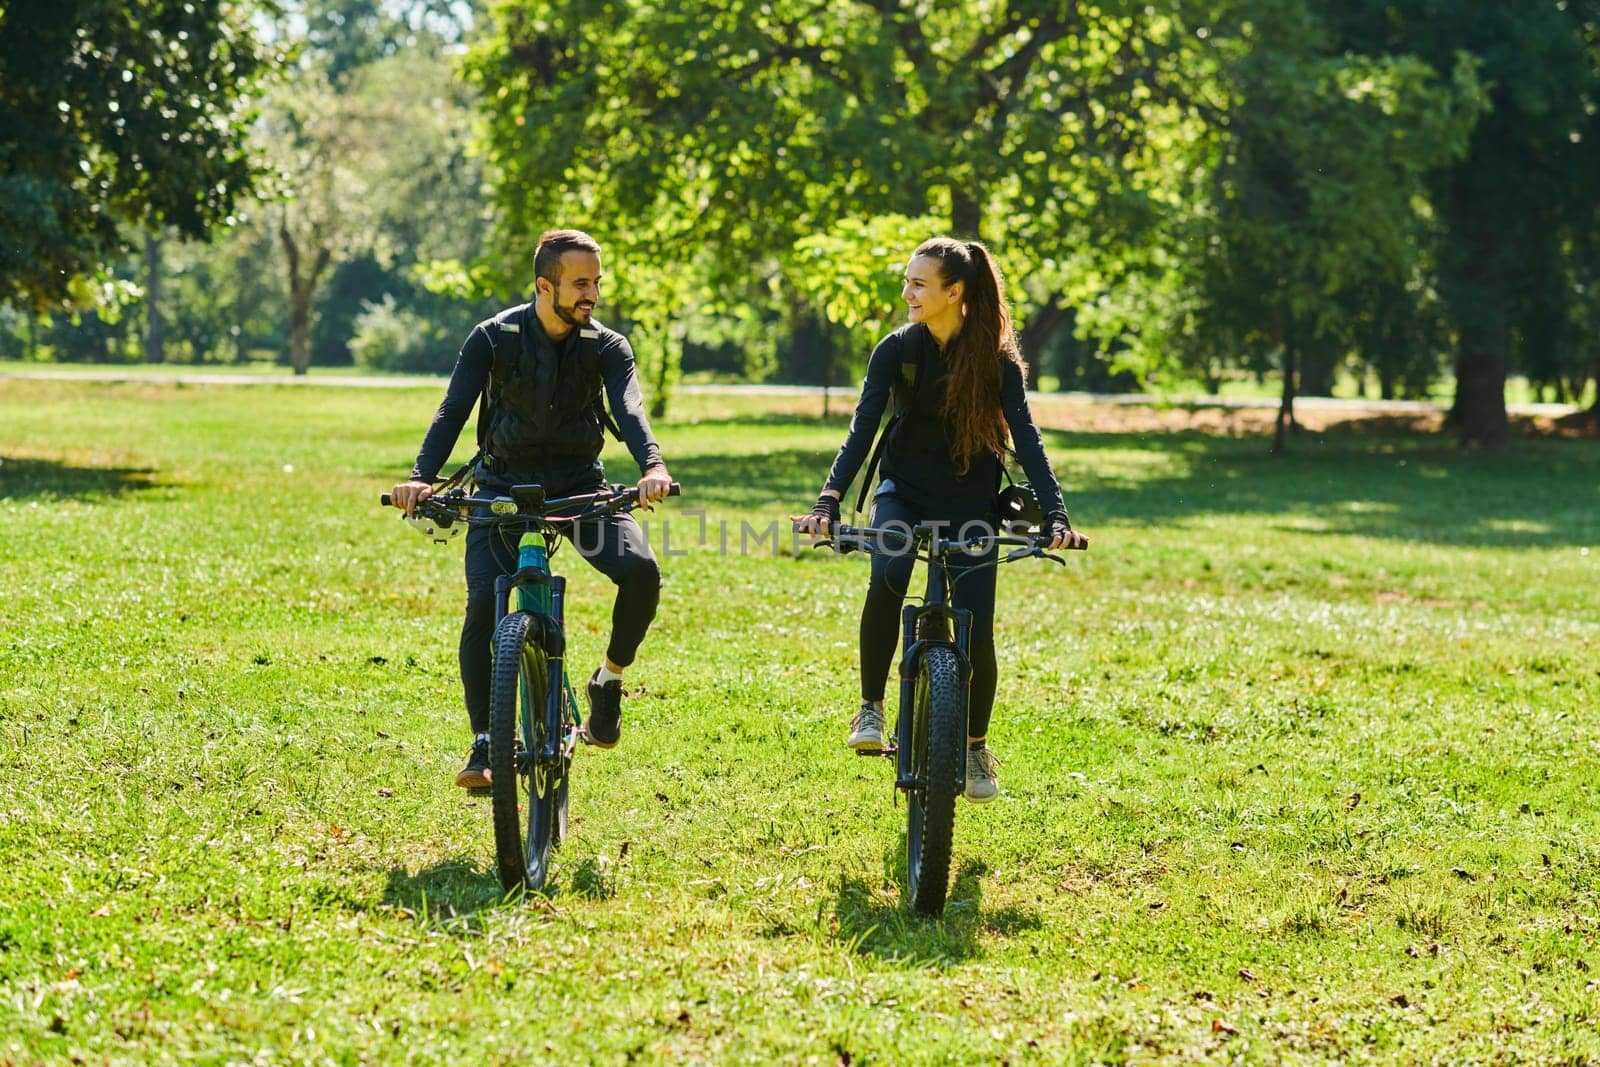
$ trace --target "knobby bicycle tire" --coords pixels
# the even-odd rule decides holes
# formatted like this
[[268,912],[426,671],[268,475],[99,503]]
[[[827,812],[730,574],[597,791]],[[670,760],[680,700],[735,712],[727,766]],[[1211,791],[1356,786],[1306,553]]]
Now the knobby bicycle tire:
[[935,645],[924,648],[918,667],[912,715],[912,775],[925,784],[909,793],[907,809],[907,884],[915,912],[934,916],[942,913],[947,895],[958,784],[965,740],[959,659],[951,648]]
[[[558,761],[556,770],[530,774],[518,774],[519,741],[523,752],[538,754],[543,746],[549,665],[543,648],[527,639],[535,618],[526,612],[513,612],[503,619],[494,633],[494,666],[491,684],[490,760],[494,831],[499,878],[506,892],[542,890],[548,873],[551,850],[557,842],[565,813],[567,791],[564,759]],[[528,800],[525,836],[518,805],[525,796]]]

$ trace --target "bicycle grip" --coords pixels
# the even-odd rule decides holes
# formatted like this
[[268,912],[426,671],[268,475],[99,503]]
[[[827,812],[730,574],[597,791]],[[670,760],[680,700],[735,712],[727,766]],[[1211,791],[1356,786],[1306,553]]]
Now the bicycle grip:
[[393,496],[389,493],[382,493],[380,499],[381,506],[386,507],[393,507]]
[[681,487],[680,483],[674,481],[670,483],[668,495],[675,497],[680,495]]

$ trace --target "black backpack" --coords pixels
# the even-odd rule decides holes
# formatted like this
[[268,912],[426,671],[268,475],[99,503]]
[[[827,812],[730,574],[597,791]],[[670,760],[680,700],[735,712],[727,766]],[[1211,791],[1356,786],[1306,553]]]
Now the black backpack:
[[[865,470],[855,510],[858,514],[865,509],[873,480],[888,442],[897,425],[913,407],[918,388],[926,374],[920,357],[909,364],[902,358],[899,370],[898,385],[893,398],[894,411],[878,437]],[[1030,484],[1014,482],[1010,474],[1008,460],[1016,457],[1013,451],[1007,448],[999,460],[995,489],[995,506],[1002,521],[1021,521],[1036,525],[1042,521],[1036,495]],[[1006,486],[1000,484],[1002,477]]]
[[[476,421],[477,452],[465,465],[448,479],[443,488],[458,486],[485,456],[489,434],[496,412],[495,404],[500,392],[510,380],[517,360],[525,354],[529,335],[523,328],[524,321],[531,312],[531,304],[523,304],[507,309],[476,328],[483,331],[492,353],[490,373],[479,402]],[[603,380],[597,388],[591,403],[604,428],[617,440],[622,440],[622,431],[607,407]],[[602,333],[592,325],[579,328],[579,343],[588,346],[598,365]]]
[[[490,376],[480,400],[476,427],[480,456],[487,444],[488,432],[494,416],[494,402],[499,392],[511,378],[516,360],[526,353],[529,335],[523,328],[523,321],[531,311],[531,304],[523,304],[507,310],[478,328],[483,330],[491,348],[492,356]],[[591,403],[604,428],[617,440],[622,440],[620,428],[607,407],[603,380],[597,388]],[[592,325],[579,328],[579,343],[588,345],[597,365],[602,334]],[[514,337],[517,344],[503,343]]]

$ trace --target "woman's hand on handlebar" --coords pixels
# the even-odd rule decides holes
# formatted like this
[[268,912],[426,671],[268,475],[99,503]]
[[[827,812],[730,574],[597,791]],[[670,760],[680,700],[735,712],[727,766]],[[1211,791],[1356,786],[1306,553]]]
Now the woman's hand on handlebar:
[[795,531],[812,535],[814,539],[818,537],[827,538],[832,536],[840,520],[840,497],[835,490],[825,490],[820,494],[817,502],[808,514],[799,516],[789,516]]
[[391,494],[393,506],[404,511],[407,517],[414,517],[415,507],[433,495],[434,488],[431,483],[415,480],[396,484]]
[[1047,518],[1044,532],[1050,539],[1046,550],[1069,549],[1067,550],[1080,550],[1088,548],[1088,537],[1072,529],[1064,511],[1053,511]]

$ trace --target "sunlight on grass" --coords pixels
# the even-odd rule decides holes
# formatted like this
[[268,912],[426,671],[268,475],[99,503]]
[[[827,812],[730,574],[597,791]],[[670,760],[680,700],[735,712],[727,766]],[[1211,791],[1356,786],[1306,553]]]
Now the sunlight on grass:
[[[421,1062],[1585,1062],[1600,1057],[1592,983],[1600,911],[1599,676],[1600,445],[1530,440],[1509,456],[1460,456],[1428,437],[1308,437],[1283,458],[1244,438],[1054,430],[1047,436],[1076,522],[1093,541],[1063,569],[1027,560],[1000,575],[1001,690],[992,737],[1003,763],[1000,803],[959,809],[951,904],[942,920],[920,920],[903,909],[903,817],[888,764],[845,751],[866,562],[740,537],[809,507],[845,427],[792,400],[686,396],[658,434],[685,494],[650,519],[666,577],[660,620],[632,671],[622,747],[578,755],[571,829],[549,898],[505,902],[494,879],[488,805],[450,784],[468,741],[456,670],[461,548],[426,545],[376,501],[408,468],[439,391],[8,382],[0,407],[0,673],[0,1062]],[[587,670],[609,631],[611,586],[564,551],[574,663]],[[609,472],[630,474],[615,444]]]

